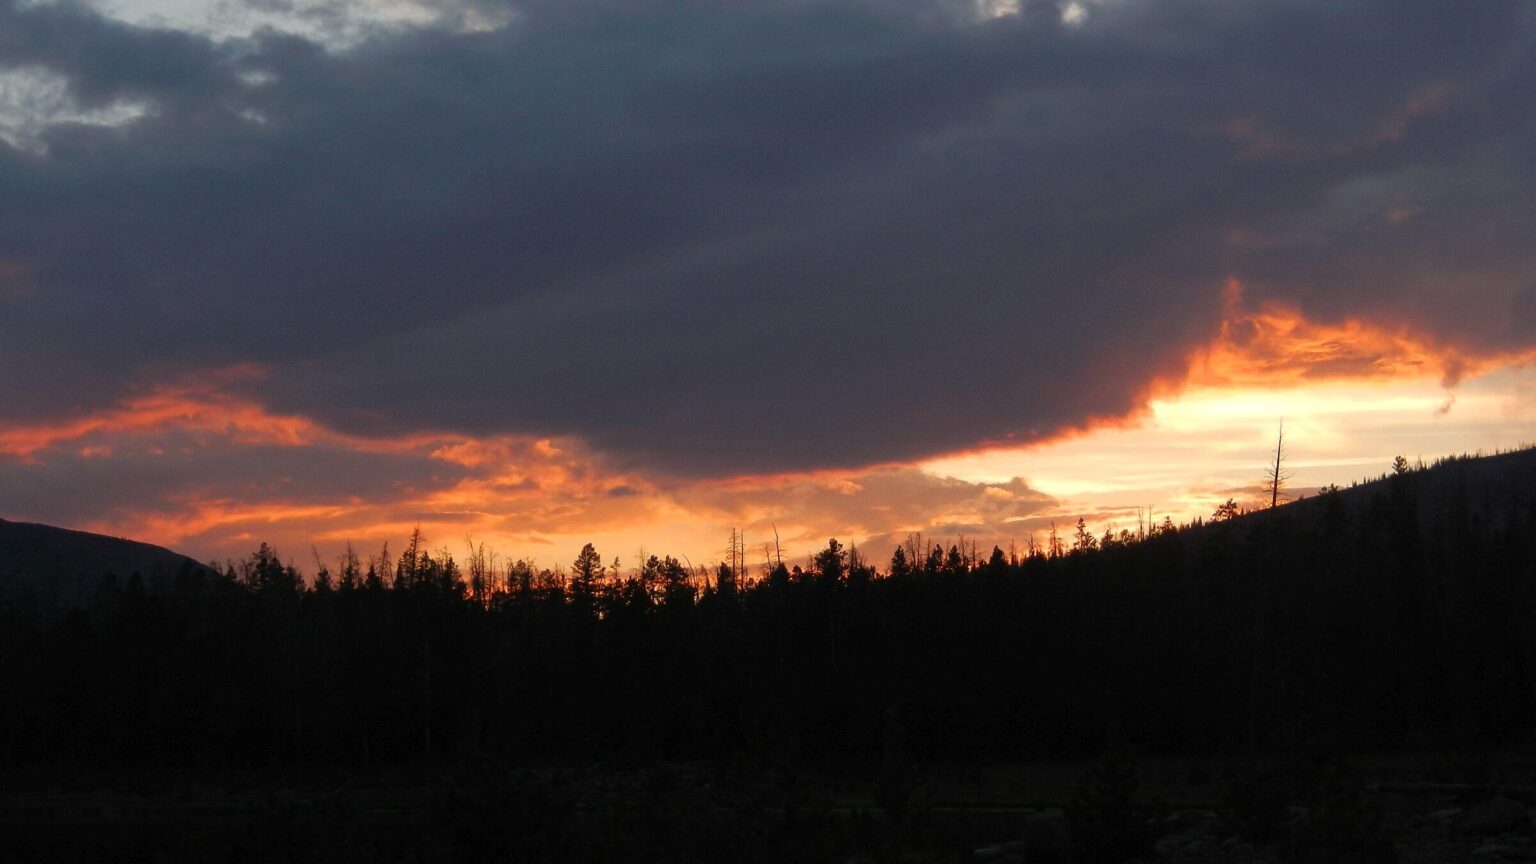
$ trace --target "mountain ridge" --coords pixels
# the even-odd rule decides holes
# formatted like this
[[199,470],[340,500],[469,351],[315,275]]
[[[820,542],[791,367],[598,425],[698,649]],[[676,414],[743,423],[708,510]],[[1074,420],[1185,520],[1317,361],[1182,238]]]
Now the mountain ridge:
[[19,598],[29,598],[43,611],[60,611],[89,605],[104,577],[111,573],[124,580],[138,573],[148,591],[168,590],[179,573],[209,569],[188,556],[163,547],[132,540],[43,524],[0,519],[0,592]]

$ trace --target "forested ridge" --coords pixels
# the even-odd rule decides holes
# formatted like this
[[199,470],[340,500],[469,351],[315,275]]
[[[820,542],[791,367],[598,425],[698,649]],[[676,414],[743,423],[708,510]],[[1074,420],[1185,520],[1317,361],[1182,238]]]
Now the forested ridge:
[[210,767],[301,763],[375,764],[483,755],[519,765],[602,759],[618,764],[692,759],[871,764],[889,756],[893,735],[913,760],[966,762],[1097,755],[1113,735],[1146,752],[1180,754],[1446,748],[1523,739],[1536,723],[1536,458],[1525,451],[1414,469],[1403,463],[1380,481],[1217,522],[1095,537],[1083,530],[1016,554],[913,543],[876,563],[833,540],[808,563],[693,570],[669,556],[651,557],[638,567],[608,566],[590,546],[568,567],[500,566],[481,546],[458,558],[415,535],[400,551],[346,556],[304,575],[267,547],[217,570],[186,566],[167,591],[149,591],[134,574],[104,576],[91,604],[55,615],[16,589],[0,595],[0,757],[10,765],[40,762]]

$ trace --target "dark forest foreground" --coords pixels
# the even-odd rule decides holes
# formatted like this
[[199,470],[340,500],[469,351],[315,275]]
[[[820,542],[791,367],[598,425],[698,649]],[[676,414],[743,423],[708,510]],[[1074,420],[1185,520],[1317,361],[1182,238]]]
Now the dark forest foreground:
[[[6,776],[2,847],[14,860],[108,858],[115,848],[128,860],[968,860],[1120,861],[1138,859],[1376,861],[1532,855],[1526,810],[1536,778],[1524,753],[1536,727],[1536,461],[1527,451],[1412,470],[1404,461],[1380,481],[1245,516],[1222,509],[1215,523],[1094,537],[1081,530],[1018,554],[971,555],[960,545],[897,549],[883,570],[833,541],[804,567],[771,566],[756,577],[728,564],[704,574],[657,556],[626,572],[589,548],[566,570],[430,552],[417,536],[400,556],[347,557],[307,578],[267,548],[221,570],[188,564],[160,590],[133,574],[104,576],[89,603],[54,609],[18,580],[0,583],[0,768]],[[1476,826],[1482,808],[1503,812],[1493,831]]]

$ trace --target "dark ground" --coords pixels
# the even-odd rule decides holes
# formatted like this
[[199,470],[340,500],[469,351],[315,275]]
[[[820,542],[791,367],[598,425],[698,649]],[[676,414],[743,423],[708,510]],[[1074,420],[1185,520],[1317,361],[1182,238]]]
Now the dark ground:
[[0,861],[166,862],[401,861],[890,861],[1489,862],[1536,859],[1536,839],[1528,809],[1536,800],[1536,759],[1527,753],[1359,758],[1293,770],[1201,760],[1150,759],[976,767],[928,766],[901,775],[871,770],[786,771],[775,767],[661,763],[642,769],[595,765],[535,769],[469,765],[196,774],[56,768],[11,770],[0,779]]

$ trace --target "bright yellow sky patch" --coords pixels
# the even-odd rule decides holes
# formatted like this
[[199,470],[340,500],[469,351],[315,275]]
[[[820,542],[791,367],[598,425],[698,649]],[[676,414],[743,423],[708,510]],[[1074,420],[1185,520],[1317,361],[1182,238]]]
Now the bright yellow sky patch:
[[1447,391],[1437,375],[1298,383],[1283,387],[1195,386],[1179,395],[1153,400],[1143,421],[1135,426],[1101,428],[1083,435],[1034,447],[985,450],[923,462],[923,470],[976,482],[1023,476],[1032,486],[1085,509],[1149,505],[1180,520],[1203,515],[1228,496],[1244,499],[1243,489],[1259,485],[1274,447],[1277,424],[1284,419],[1288,468],[1294,472],[1295,489],[1347,482],[1383,472],[1396,454],[1429,460],[1449,453],[1510,448],[1536,439],[1536,368],[1511,366],[1470,379]]

